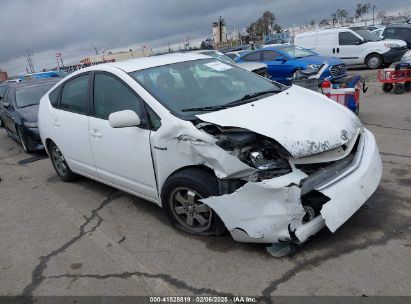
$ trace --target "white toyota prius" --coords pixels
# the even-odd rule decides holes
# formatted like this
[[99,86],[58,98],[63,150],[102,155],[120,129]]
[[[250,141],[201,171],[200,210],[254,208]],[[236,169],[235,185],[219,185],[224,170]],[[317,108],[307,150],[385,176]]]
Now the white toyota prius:
[[59,176],[65,181],[72,181],[79,174],[148,200],[161,206],[172,224],[184,231],[196,234],[221,234],[227,229],[235,240],[245,242],[275,243],[279,242],[302,243],[326,225],[333,233],[360,208],[377,188],[382,174],[382,164],[374,137],[351,111],[320,94],[297,86],[286,87],[230,64],[199,54],[172,54],[99,65],[77,71],[56,84],[41,100],[39,112],[39,127],[43,143]]

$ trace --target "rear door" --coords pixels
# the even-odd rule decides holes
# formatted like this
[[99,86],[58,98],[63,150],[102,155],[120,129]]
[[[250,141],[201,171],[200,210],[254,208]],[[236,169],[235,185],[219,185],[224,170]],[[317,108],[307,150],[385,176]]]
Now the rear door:
[[[263,50],[262,53],[262,60],[267,66],[268,72],[272,80],[278,81],[282,83],[288,83],[289,80],[286,78],[291,78],[294,68],[293,64],[284,56],[272,50]],[[276,59],[283,56],[284,60],[278,61]]]
[[91,78],[89,73],[84,73],[78,75],[64,83],[57,108],[53,110],[51,118],[51,137],[62,152],[72,170],[81,172],[83,174],[91,176],[96,176],[96,171],[90,145],[88,129],[90,110],[89,98],[90,92],[90,82]]
[[340,58],[347,64],[362,64],[360,55],[364,53],[364,49],[366,48],[366,44],[356,35],[351,31],[340,31],[338,34],[338,45],[336,49],[336,57]]
[[337,56],[337,52],[338,44],[336,37],[337,36],[337,32],[332,32],[328,33],[328,32],[323,33],[319,32],[317,35],[317,46],[315,49],[316,52],[322,56],[335,57]]
[[[158,198],[150,144],[150,130],[147,123],[145,109],[143,100],[122,80],[113,74],[105,72],[98,72],[94,74],[93,97],[93,114],[90,118],[89,133],[91,146],[97,170],[98,177],[107,182],[133,192],[147,198],[157,200]],[[112,128],[109,123],[108,118],[110,114],[121,110],[132,110],[138,114],[142,122],[141,126],[121,128]]]

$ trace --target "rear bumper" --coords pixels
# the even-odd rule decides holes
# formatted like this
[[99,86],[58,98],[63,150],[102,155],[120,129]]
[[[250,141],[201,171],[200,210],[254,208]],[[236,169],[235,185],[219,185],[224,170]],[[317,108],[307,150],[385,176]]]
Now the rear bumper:
[[300,182],[308,176],[298,169],[287,175],[256,183],[249,182],[232,194],[209,198],[202,200],[217,212],[236,241],[243,242],[272,243],[282,241],[303,242],[326,226],[334,232],[356,212],[367,200],[377,188],[382,174],[382,163],[374,136],[366,129],[361,135],[356,154],[352,162],[336,176],[313,189],[330,199],[321,208],[320,214],[310,221],[303,224],[303,219],[307,214],[302,205]]

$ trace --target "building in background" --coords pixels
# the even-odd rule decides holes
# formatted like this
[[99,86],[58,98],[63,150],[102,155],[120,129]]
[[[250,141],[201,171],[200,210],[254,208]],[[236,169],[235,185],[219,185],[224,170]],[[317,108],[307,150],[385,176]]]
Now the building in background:
[[8,76],[7,72],[0,71],[0,82],[2,82],[8,80]]

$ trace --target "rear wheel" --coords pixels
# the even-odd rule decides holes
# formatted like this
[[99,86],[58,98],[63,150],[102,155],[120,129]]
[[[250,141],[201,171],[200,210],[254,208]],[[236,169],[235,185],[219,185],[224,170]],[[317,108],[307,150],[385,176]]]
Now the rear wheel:
[[214,210],[198,200],[215,195],[219,195],[217,180],[212,174],[200,169],[188,169],[177,173],[169,178],[163,186],[162,195],[162,203],[165,214],[170,221],[176,228],[189,233],[199,235],[221,235],[226,230],[224,224]]
[[403,84],[399,83],[395,85],[394,86],[394,93],[397,94],[403,94],[405,92],[405,88]]
[[382,57],[378,54],[371,54],[368,56],[367,57],[365,62],[369,70],[370,69],[378,69],[382,67],[383,65],[383,61]]
[[382,86],[382,90],[387,93],[391,92],[393,88],[393,84],[391,83],[384,83]]
[[404,88],[406,92],[410,92],[411,90],[411,82],[409,81],[408,81],[404,83]]
[[58,147],[52,142],[48,145],[48,148],[53,166],[61,179],[66,182],[70,182],[76,179],[77,175],[71,171],[63,155]]

